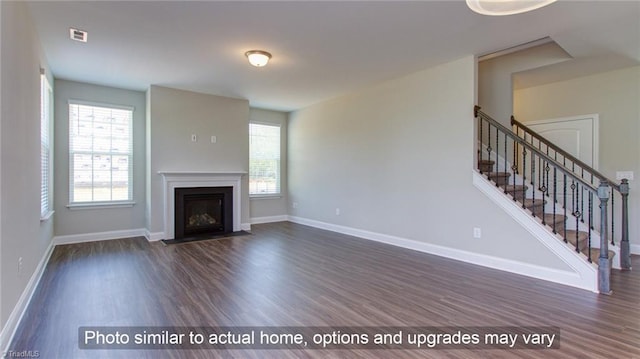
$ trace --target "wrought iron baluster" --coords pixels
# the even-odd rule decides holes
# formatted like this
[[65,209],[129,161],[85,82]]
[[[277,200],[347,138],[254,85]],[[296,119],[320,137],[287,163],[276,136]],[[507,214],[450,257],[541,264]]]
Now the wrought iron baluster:
[[508,138],[506,133],[504,133],[504,160],[503,158],[504,166],[504,172],[507,173],[507,148]]
[[482,149],[483,143],[483,133],[484,121],[482,117],[480,115],[479,120],[479,142],[480,142],[478,146],[478,167],[482,175],[483,171],[483,166],[480,165],[483,161],[483,153]]
[[[584,213],[584,193],[585,189],[583,185],[582,191],[580,192],[581,198],[580,204],[581,202],[580,211],[582,213]],[[581,222],[584,223],[584,216],[581,217]]]
[[616,191],[611,191],[611,207],[610,205],[611,211],[611,245],[615,245],[614,229],[615,227],[615,211],[614,196],[614,192]]
[[[523,145],[523,150],[522,154],[523,158],[523,166],[522,179],[522,183],[523,197],[526,197],[525,193],[526,193],[525,187],[526,179],[526,166],[527,162],[526,161],[527,151],[525,147]],[[525,208],[524,199],[522,199],[522,207]]]
[[538,167],[540,170],[538,173],[538,184],[539,186],[542,185],[542,177],[543,173],[542,168],[542,159],[539,155],[538,157]]
[[[567,205],[566,201],[567,199],[567,175],[563,173],[563,202],[564,216],[565,220],[563,222],[563,233],[564,241],[567,242],[566,235],[566,225]],[[555,221],[554,219],[554,223],[555,225]]]
[[[532,152],[531,171],[531,175],[532,195],[532,202],[534,207],[533,207],[535,210],[536,199],[536,195],[535,174],[535,156],[536,156],[535,152]],[[535,215],[535,211],[532,211],[532,215],[536,216]],[[525,201],[523,199],[523,205]]]
[[574,215],[576,223],[575,224],[575,238],[576,242],[575,249],[579,254],[579,233],[578,228],[579,230],[579,219],[581,215],[581,213],[579,210],[578,202],[579,198],[580,188],[579,182],[577,185],[575,181],[572,185],[572,189],[573,188],[577,191],[575,192],[576,198],[576,204],[573,215]]
[[547,161],[545,169],[546,181],[546,190],[547,198],[549,198],[549,177],[550,167],[548,162]]
[[[557,167],[554,166],[553,171],[553,202],[552,206],[553,214],[553,218],[555,218],[556,214],[556,204],[558,203],[557,192]],[[553,223],[553,233],[555,234],[557,233],[555,221]]]
[[491,158],[491,152],[492,150],[490,141],[491,135],[491,124],[489,121],[488,126],[488,133],[487,150],[488,159],[490,162]]
[[[517,160],[518,162],[517,155],[517,151],[519,147],[518,148],[519,143],[514,140],[513,151],[513,161],[512,166],[514,181],[515,181],[515,176],[517,173]],[[515,186],[515,182],[514,183]]]
[[[545,197],[549,198],[548,190],[549,192],[549,169],[550,171],[549,163],[545,161],[545,165],[544,170],[543,179],[545,182],[540,189],[542,193],[542,204],[541,208],[542,208],[541,216],[542,220],[542,224],[544,225],[546,224],[545,215]],[[546,180],[544,180],[545,178],[546,176]]]
[[589,229],[587,230],[589,235],[588,237],[587,250],[587,258],[591,264],[593,261],[591,258],[591,231],[593,228],[593,192],[589,191]]

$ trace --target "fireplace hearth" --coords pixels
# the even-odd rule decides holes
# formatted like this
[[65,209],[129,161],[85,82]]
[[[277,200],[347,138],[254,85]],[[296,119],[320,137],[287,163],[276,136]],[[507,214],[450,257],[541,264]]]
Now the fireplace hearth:
[[175,188],[175,240],[182,240],[230,233],[233,232],[233,187],[191,187],[189,188]]

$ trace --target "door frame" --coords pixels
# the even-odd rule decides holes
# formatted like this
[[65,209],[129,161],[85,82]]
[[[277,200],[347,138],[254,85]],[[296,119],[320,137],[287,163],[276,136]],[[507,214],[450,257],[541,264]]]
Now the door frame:
[[594,170],[599,170],[599,114],[587,114],[585,115],[573,116],[540,120],[530,121],[525,123],[525,126],[547,124],[551,124],[576,121],[589,119],[591,120],[592,138],[592,166]]

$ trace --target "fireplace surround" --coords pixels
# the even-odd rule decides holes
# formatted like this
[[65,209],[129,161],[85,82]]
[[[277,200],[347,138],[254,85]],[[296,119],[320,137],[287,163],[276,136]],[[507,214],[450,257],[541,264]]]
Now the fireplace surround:
[[163,221],[164,231],[163,239],[175,239],[175,188],[182,188],[209,187],[232,187],[233,207],[232,231],[237,232],[241,230],[241,208],[242,178],[248,172],[200,172],[178,171],[159,171],[163,181],[164,211]]

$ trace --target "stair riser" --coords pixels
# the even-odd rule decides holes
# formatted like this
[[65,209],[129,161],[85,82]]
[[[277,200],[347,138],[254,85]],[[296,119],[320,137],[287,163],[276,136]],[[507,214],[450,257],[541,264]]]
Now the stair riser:
[[479,164],[479,170],[483,173],[488,173],[493,171],[493,165],[489,164]]

